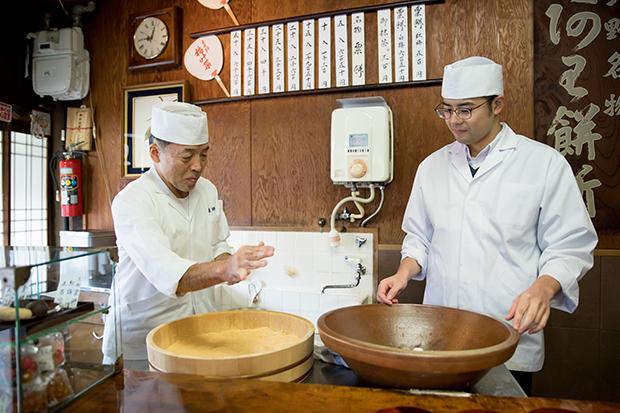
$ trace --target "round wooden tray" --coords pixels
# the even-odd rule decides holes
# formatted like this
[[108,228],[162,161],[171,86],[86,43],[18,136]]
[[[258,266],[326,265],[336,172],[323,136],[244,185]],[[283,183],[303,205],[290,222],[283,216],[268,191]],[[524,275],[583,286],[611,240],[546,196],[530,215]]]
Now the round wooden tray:
[[[149,364],[152,370],[164,372],[198,374],[211,379],[234,378],[250,378],[274,381],[297,381],[304,377],[313,365],[314,327],[310,321],[291,314],[258,310],[235,310],[237,311],[214,312],[191,316],[158,326],[147,335],[147,348]],[[300,339],[295,344],[278,350],[233,357],[212,358],[208,357],[180,355],[166,350],[181,337],[195,336],[211,332],[219,332],[231,329],[252,329],[260,327],[268,327],[276,331],[283,331],[295,335]]]

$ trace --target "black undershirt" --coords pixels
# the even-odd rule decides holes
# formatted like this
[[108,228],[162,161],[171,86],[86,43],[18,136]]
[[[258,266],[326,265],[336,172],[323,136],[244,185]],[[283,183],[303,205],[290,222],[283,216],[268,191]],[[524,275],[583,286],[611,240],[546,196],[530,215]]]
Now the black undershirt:
[[475,168],[475,170],[470,164],[469,167],[472,175],[472,177],[474,177],[479,168]]

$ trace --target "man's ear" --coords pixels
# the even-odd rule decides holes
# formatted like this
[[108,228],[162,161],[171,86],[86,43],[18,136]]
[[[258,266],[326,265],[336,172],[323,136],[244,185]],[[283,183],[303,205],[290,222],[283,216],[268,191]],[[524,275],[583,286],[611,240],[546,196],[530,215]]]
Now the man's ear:
[[153,162],[155,163],[159,163],[160,162],[160,158],[161,152],[160,154],[161,149],[159,147],[156,143],[153,143],[149,145],[149,150],[150,156]]
[[503,109],[504,107],[505,99],[503,95],[501,95],[494,99],[492,103],[492,107],[494,115],[499,115]]

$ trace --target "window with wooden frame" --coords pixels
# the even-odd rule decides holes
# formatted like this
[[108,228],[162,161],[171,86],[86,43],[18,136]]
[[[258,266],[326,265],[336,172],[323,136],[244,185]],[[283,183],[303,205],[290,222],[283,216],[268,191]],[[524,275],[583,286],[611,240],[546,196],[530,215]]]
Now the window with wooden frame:
[[29,125],[16,122],[9,124],[3,124],[1,136],[1,155],[2,209],[1,213],[2,221],[2,239],[3,245],[20,246],[49,246],[50,235],[49,230],[48,162],[49,156],[48,139],[40,139],[30,134]]

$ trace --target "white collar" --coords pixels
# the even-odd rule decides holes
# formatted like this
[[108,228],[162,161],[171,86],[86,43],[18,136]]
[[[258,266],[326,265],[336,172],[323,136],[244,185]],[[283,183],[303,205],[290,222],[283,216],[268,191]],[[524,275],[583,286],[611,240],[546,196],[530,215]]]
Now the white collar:
[[470,167],[477,170],[480,166],[488,156],[489,154],[501,139],[500,138],[507,128],[505,126],[502,122],[501,129],[495,137],[483,150],[479,152],[477,156],[473,157],[471,155],[470,149],[468,145],[464,145],[468,163],[469,163]]

